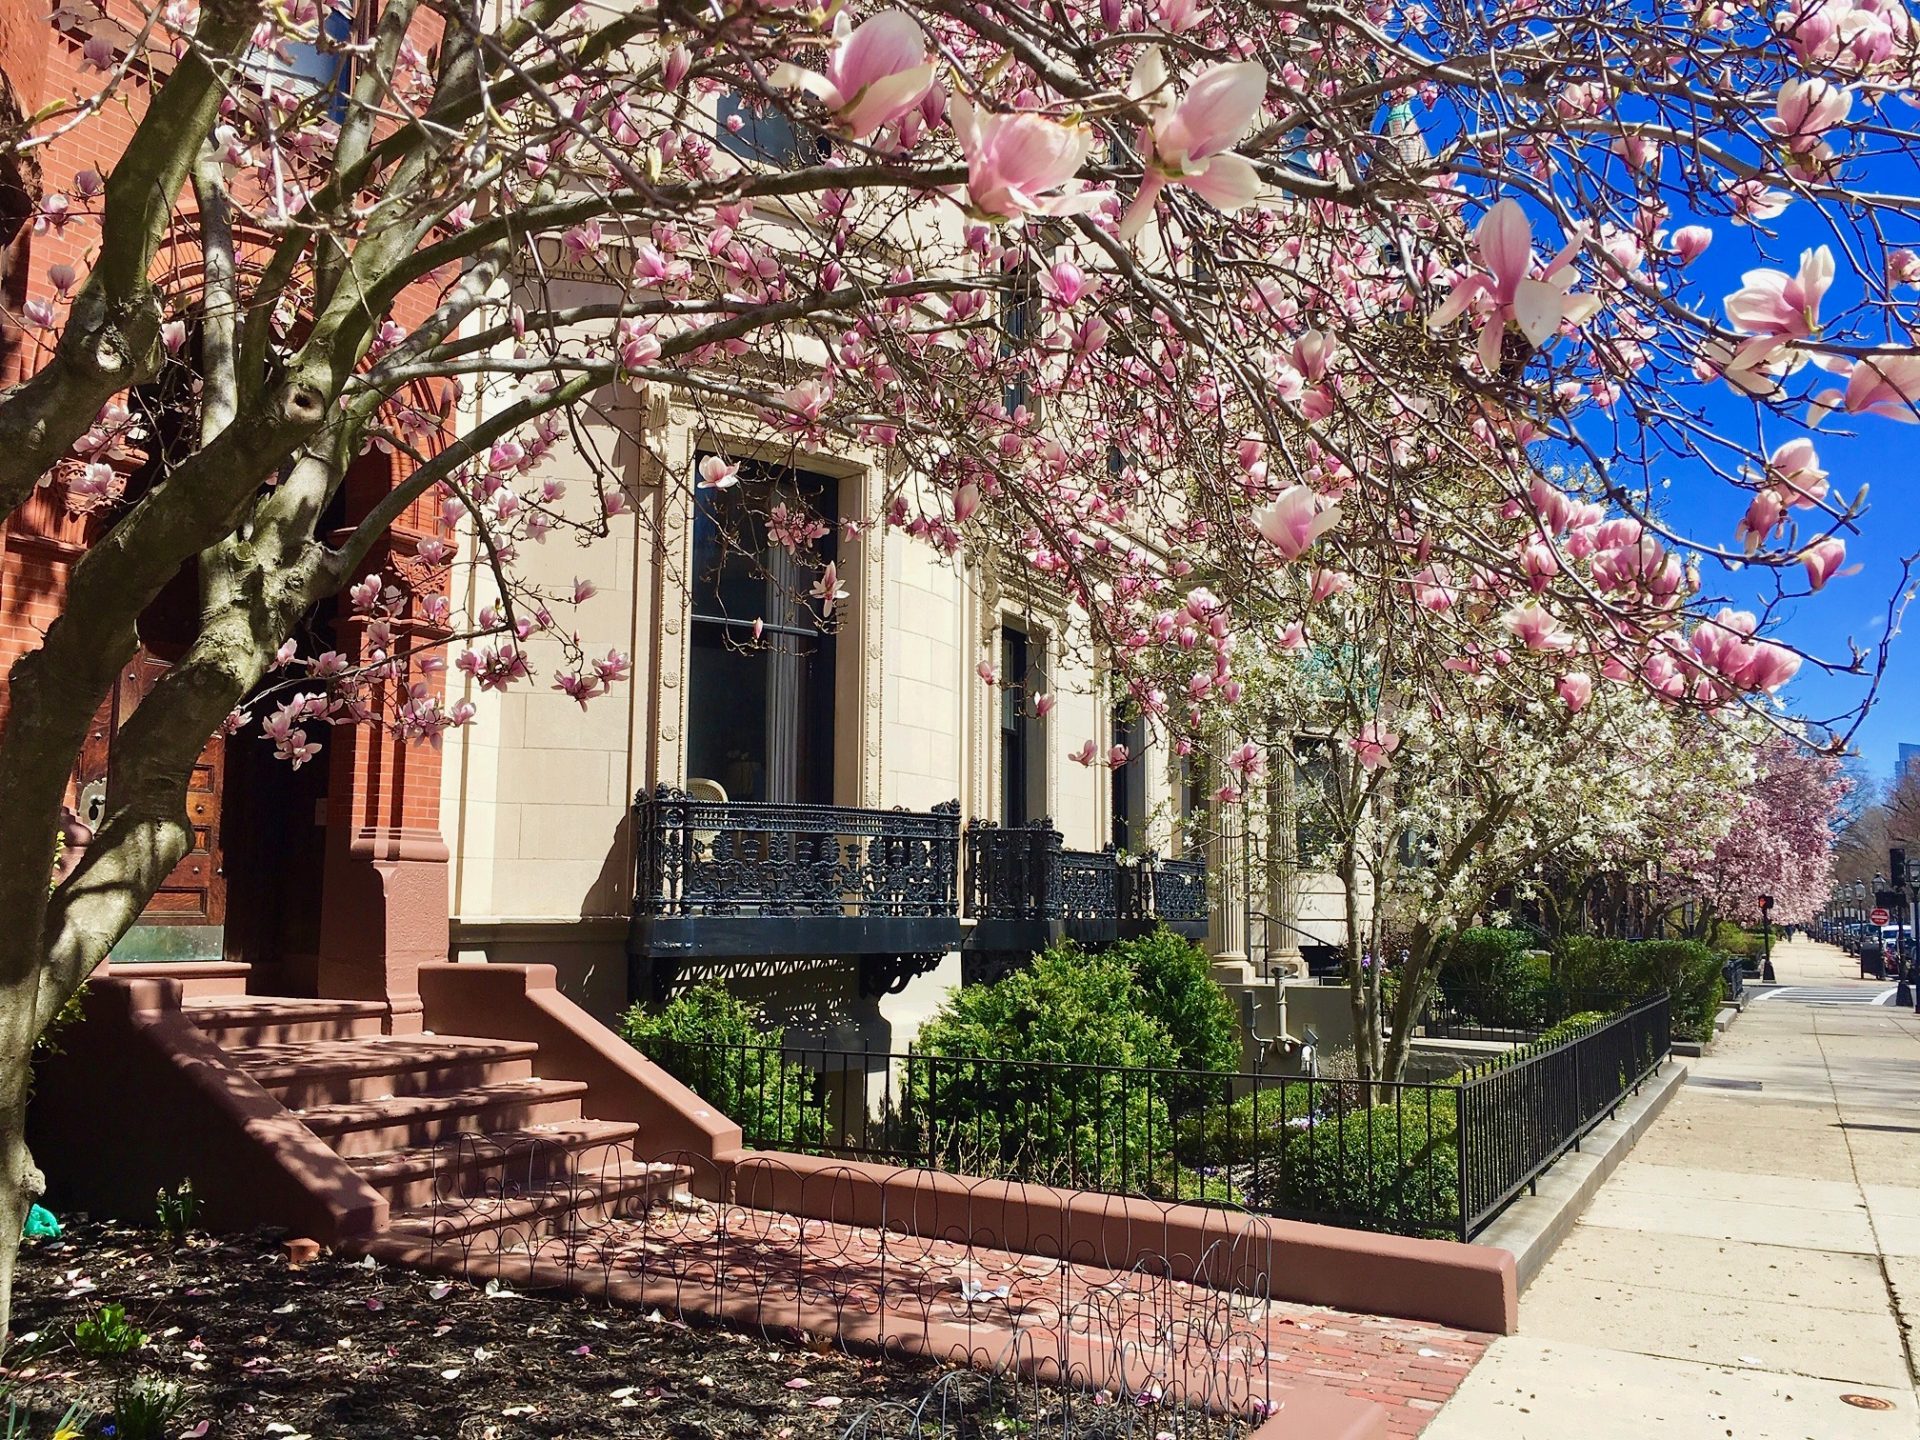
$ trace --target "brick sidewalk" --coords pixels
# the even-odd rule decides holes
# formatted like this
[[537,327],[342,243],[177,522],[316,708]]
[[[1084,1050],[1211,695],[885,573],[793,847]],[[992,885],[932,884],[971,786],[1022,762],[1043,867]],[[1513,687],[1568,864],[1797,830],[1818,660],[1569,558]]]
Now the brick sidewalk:
[[798,1331],[856,1348],[893,1350],[986,1368],[1010,1368],[1149,1403],[1164,1394],[1244,1415],[1284,1411],[1291,1386],[1337,1391],[1382,1405],[1394,1437],[1417,1436],[1478,1361],[1492,1337],[1438,1326],[1263,1299],[1257,1243],[1206,1257],[1198,1273],[1216,1283],[1179,1282],[1146,1266],[1120,1272],[1089,1263],[790,1216],[729,1204],[696,1201],[653,1206],[641,1218],[600,1222],[568,1241],[487,1230],[435,1242],[372,1241],[373,1253],[447,1273],[563,1287],[613,1300],[789,1334]]

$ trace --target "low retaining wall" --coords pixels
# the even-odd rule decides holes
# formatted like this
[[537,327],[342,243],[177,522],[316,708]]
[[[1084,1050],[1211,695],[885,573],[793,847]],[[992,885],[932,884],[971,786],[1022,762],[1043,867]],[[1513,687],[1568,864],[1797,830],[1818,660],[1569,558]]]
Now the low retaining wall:
[[750,1152],[733,1164],[730,1193],[736,1203],[790,1214],[1069,1260],[1124,1271],[1147,1261],[1169,1265],[1174,1278],[1247,1290],[1272,1298],[1505,1334],[1517,1330],[1517,1283],[1513,1256],[1502,1249],[1341,1229],[1197,1205],[1177,1204],[778,1152]]

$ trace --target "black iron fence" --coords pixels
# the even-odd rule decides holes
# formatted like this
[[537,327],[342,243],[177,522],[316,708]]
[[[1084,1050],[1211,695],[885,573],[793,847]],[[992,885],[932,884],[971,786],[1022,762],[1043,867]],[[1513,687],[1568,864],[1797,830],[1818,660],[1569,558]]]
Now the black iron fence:
[[1669,1051],[1669,1012],[1663,995],[1551,1043],[1526,1044],[1445,1080],[1388,1083],[1267,1071],[1237,1074],[818,1048],[656,1043],[648,1053],[743,1127],[748,1145],[1169,1200],[1234,1204],[1265,1214],[1375,1230],[1469,1238],[1656,1069]]
[[1544,1032],[1581,1014],[1611,1013],[1625,1008],[1629,1002],[1615,993],[1568,991],[1551,985],[1525,991],[1510,987],[1468,985],[1451,981],[1431,997],[1419,1022],[1419,1033],[1425,1038],[1501,1042],[1529,1042]]
[[1516,1195],[1607,1116],[1666,1061],[1671,1044],[1671,1012],[1664,993],[1637,1004],[1565,1042],[1523,1049],[1506,1062],[1482,1067],[1466,1077],[1457,1099],[1461,1235],[1465,1239],[1482,1230]]

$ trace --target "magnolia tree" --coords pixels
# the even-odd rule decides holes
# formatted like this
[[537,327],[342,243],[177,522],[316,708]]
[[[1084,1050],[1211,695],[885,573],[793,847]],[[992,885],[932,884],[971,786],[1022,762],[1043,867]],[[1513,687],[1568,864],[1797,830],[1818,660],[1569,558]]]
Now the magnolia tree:
[[[1538,568],[1516,594],[1502,579],[1460,562],[1444,543],[1372,545],[1352,570],[1291,570],[1309,619],[1273,630],[1242,606],[1241,699],[1215,710],[1208,737],[1227,758],[1221,801],[1264,803],[1269,824],[1249,827],[1285,853],[1275,870],[1320,870],[1337,877],[1345,908],[1346,964],[1361,1078],[1399,1078],[1451,934],[1487,912],[1501,892],[1538,893],[1552,876],[1644,867],[1670,821],[1712,841],[1731,813],[1725,800],[1748,776],[1761,721],[1743,710],[1674,705],[1636,685],[1569,668],[1569,656],[1605,654],[1594,643],[1547,620],[1561,593],[1593,582],[1589,560]],[[1486,536],[1538,534],[1540,519],[1532,507],[1502,517],[1497,496],[1480,520]],[[1356,553],[1373,526],[1350,503],[1324,539]],[[1467,492],[1485,478],[1431,472],[1420,488],[1467,509]],[[1381,984],[1390,962],[1399,984],[1389,997]],[[1214,683],[1204,670],[1189,680],[1190,692]],[[1283,614],[1289,600],[1264,589]]]
[[1834,881],[1836,817],[1850,785],[1837,758],[1812,752],[1789,736],[1775,736],[1762,748],[1751,783],[1741,790],[1730,828],[1713,843],[1703,843],[1696,837],[1683,837],[1668,856],[1660,893],[1673,911],[1692,906],[1691,934],[1710,939],[1716,924],[1724,919],[1753,927],[1761,922],[1760,897],[1773,897],[1772,922],[1807,924],[1828,898]]
[[[87,263],[36,269],[20,314],[35,373],[0,397],[0,508],[49,483],[93,520],[52,625],[12,672],[0,759],[0,927],[0,1292],[33,1173],[20,1132],[29,1046],[189,846],[186,776],[211,732],[253,724],[290,764],[308,759],[321,726],[382,724],[423,743],[471,717],[442,700],[440,646],[485,687],[553,683],[586,705],[626,676],[626,656],[585,654],[569,620],[587,590],[543,591],[515,563],[542,540],[593,540],[628,499],[611,472],[565,502],[539,470],[582,412],[653,391],[750,418],[756,455],[856,443],[887,455],[896,491],[867,517],[1057,586],[1149,708],[1182,730],[1239,694],[1232,659],[1240,587],[1306,606],[1314,587],[1274,582],[1303,568],[1364,577],[1380,555],[1433,555],[1433,590],[1484,593],[1540,677],[1715,707],[1775,692],[1803,658],[1765,637],[1775,607],[1832,581],[1862,506],[1829,490],[1821,454],[1800,431],[1914,420],[1920,359],[1911,343],[1914,31],[1897,0],[1801,0],[1777,11],[1565,1],[1480,7],[1109,0],[813,10],[742,0],[707,5],[393,0],[353,6],[349,25],[312,0],[125,0],[127,45],[88,43],[89,87],[50,100],[4,141],[11,154],[102,157],[38,199],[34,228],[81,239]],[[63,800],[81,743],[155,596],[191,566],[201,603],[194,640],[119,731],[103,819],[49,889]],[[387,530],[414,506],[442,513],[464,543],[426,542],[424,579],[380,568]],[[823,616],[850,598],[805,514],[763,518],[795,553]],[[343,477],[368,446],[406,453],[407,479],[336,527]],[[1725,518],[1685,534],[1653,506],[1660,465],[1686,463]],[[287,648],[299,617],[333,596],[355,617],[351,648]],[[1483,530],[1484,497],[1422,492],[1428,472],[1473,472],[1506,492],[1501,528]],[[1744,562],[1754,609],[1719,606],[1697,560]],[[1579,456],[1589,480],[1536,490],[1543,445]],[[1533,606],[1513,601],[1573,559],[1581,576]],[[286,83],[318,57],[339,60],[340,84]],[[1154,678],[1198,657],[1203,684],[1171,693]],[[733,486],[735,458],[723,455],[688,485]],[[133,122],[124,147],[94,137],[107,115]],[[550,284],[558,256],[600,286]],[[446,584],[453,565],[482,567],[485,584]]]

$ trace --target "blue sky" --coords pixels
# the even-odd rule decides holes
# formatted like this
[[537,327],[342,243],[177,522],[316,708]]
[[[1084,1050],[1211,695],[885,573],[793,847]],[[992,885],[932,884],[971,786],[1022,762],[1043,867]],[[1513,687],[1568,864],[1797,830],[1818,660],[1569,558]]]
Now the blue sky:
[[[1859,574],[1836,576],[1820,594],[1788,603],[1778,614],[1777,637],[1816,657],[1844,663],[1853,644],[1868,650],[1867,667],[1887,633],[1889,602],[1901,592],[1903,558],[1920,553],[1920,507],[1914,496],[1920,460],[1920,426],[1878,417],[1834,418],[1813,436],[1836,497],[1851,498],[1863,484],[1869,487],[1867,511],[1856,533],[1847,535],[1849,566],[1859,565]],[[1741,271],[1764,265],[1792,272],[1803,248],[1834,240],[1815,208],[1802,201],[1773,223],[1772,238],[1710,217],[1715,243],[1689,273],[1716,316],[1722,296],[1739,286]],[[1884,780],[1892,774],[1900,741],[1920,743],[1920,646],[1910,634],[1894,632],[1877,700],[1853,738],[1871,776]],[[1676,462],[1654,473],[1672,481],[1664,493],[1666,512],[1682,532],[1730,548],[1747,496],[1698,463]],[[1809,662],[1784,692],[1792,712],[1825,720],[1855,710],[1868,696],[1869,678],[1828,673]],[[1677,397],[1702,408],[1718,432],[1749,439],[1755,434],[1756,407],[1722,382]],[[1701,577],[1708,592],[1760,600],[1772,592],[1771,576],[1729,572],[1709,562]],[[1843,258],[1824,313],[1841,314],[1862,299],[1861,281]],[[1786,416],[1759,415],[1760,430],[1771,447],[1806,432]],[[1808,369],[1789,383],[1818,390],[1835,384],[1839,378]],[[1895,193],[1916,193],[1911,174]],[[1805,589],[1799,571],[1789,589]]]

